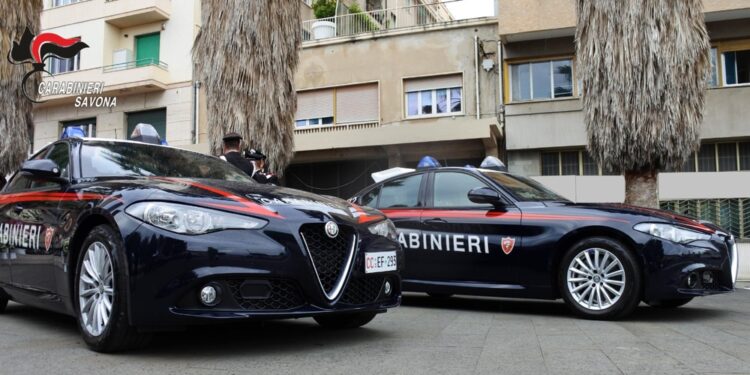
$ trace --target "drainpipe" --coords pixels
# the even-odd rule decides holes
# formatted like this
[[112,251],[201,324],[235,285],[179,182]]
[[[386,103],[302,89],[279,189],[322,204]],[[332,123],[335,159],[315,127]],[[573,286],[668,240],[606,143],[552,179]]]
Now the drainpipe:
[[479,76],[479,62],[478,47],[479,39],[475,29],[474,43],[475,61],[475,90],[476,112],[476,120],[480,119],[480,99]]
[[196,80],[194,83],[193,108],[193,143],[198,145],[199,141],[199,109],[200,101],[199,99],[201,82]]

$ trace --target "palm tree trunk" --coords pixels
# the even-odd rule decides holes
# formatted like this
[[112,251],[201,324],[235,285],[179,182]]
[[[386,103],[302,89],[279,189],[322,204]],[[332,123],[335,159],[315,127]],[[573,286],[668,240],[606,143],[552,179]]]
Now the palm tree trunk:
[[[15,171],[26,160],[30,145],[30,139],[33,135],[32,102],[23,95],[21,84],[23,76],[31,69],[29,64],[10,64],[6,59],[7,54],[11,50],[13,41],[19,40],[27,27],[34,32],[39,33],[40,16],[42,8],[42,0],[32,0],[28,1],[0,1],[0,36],[0,49],[3,55],[0,64],[0,117],[0,176],[5,176]],[[28,92],[35,93],[40,77],[40,73],[36,73],[26,82],[29,87]]]
[[628,171],[624,173],[625,181],[625,203],[638,206],[652,208],[659,208],[658,193],[658,173],[653,170],[647,170],[645,171]]

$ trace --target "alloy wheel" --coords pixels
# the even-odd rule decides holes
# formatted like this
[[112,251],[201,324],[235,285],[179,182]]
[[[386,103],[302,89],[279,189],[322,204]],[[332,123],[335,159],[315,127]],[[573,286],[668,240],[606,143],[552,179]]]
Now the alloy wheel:
[[626,277],[623,265],[613,253],[605,249],[599,248],[590,248],[580,252],[569,264],[566,275],[567,288],[574,300],[580,305],[589,310],[604,310],[613,306],[621,298],[626,286]]
[[102,242],[93,242],[86,251],[80,272],[78,289],[81,324],[90,336],[100,336],[106,328],[110,320],[114,298],[114,269],[109,253]]

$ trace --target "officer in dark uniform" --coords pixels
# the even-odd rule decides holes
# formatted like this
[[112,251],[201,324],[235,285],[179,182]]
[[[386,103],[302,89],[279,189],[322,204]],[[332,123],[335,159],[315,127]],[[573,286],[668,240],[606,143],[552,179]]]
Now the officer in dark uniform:
[[252,163],[254,171],[253,170],[252,178],[257,182],[263,184],[268,184],[279,185],[279,179],[275,174],[267,172],[265,169],[265,165],[266,155],[262,154],[259,150],[253,149],[248,149],[245,154],[246,158],[250,160]]
[[246,159],[242,157],[241,151],[241,145],[242,137],[237,133],[228,133],[223,138],[223,153],[220,157],[221,159],[226,161],[245,172],[247,175],[252,177],[254,170],[252,164]]

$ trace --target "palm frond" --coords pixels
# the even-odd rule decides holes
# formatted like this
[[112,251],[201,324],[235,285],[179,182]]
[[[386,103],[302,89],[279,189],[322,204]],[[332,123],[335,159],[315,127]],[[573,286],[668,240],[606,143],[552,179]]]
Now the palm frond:
[[213,154],[221,153],[221,139],[227,132],[236,132],[242,135],[248,145],[262,150],[267,156],[271,169],[278,173],[282,172],[293,156],[294,117],[296,110],[296,92],[294,86],[294,75],[299,59],[298,51],[301,37],[299,0],[202,0],[203,26],[194,44],[193,53],[198,75],[206,90],[207,99],[210,147]]
[[704,20],[702,0],[577,0],[577,29],[576,33],[577,71],[582,79],[583,110],[588,136],[588,151],[606,169],[617,171],[637,171],[660,170],[679,167],[698,146],[710,63],[709,56],[710,44]]

